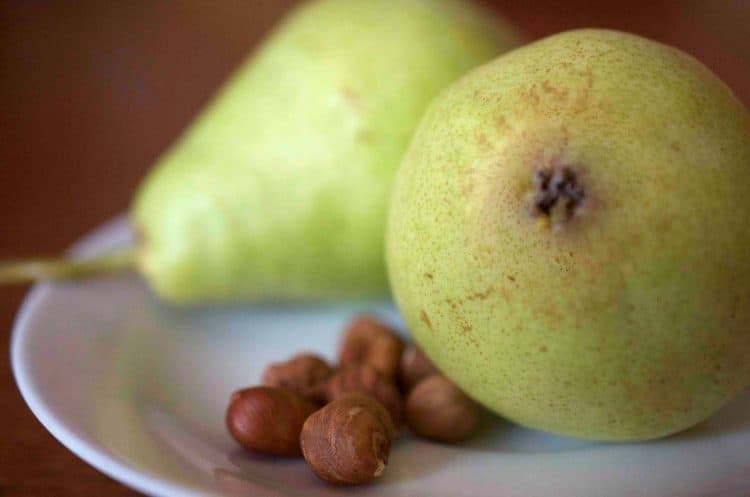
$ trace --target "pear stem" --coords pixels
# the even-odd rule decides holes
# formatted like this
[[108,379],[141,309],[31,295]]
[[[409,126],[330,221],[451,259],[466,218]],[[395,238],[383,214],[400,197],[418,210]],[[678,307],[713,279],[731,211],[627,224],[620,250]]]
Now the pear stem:
[[133,247],[85,260],[78,260],[67,258],[35,259],[13,260],[0,262],[0,285],[20,284],[33,282],[41,280],[72,280],[109,274],[124,271],[134,267],[136,251]]

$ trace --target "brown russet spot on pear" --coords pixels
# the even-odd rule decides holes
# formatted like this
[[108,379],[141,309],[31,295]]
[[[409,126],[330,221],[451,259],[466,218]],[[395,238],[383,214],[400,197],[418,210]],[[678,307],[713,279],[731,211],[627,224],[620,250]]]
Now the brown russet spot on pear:
[[423,310],[421,310],[420,313],[420,320],[426,325],[428,329],[432,329],[432,324],[427,313]]

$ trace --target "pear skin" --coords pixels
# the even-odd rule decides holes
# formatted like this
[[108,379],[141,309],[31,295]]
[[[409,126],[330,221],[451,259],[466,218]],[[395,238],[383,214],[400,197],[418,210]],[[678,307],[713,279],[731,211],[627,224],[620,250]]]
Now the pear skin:
[[652,439],[683,430],[707,418],[750,383],[750,114],[725,85],[697,60],[673,48],[634,35],[606,30],[580,30],[555,35],[511,52],[475,70],[442,93],[428,109],[398,173],[389,218],[387,250],[389,274],[397,303],[416,339],[437,366],[471,396],[499,414],[524,426],[587,439],[620,441]]
[[306,3],[296,9],[236,73],[190,128],[160,160],[135,198],[131,217],[144,245],[137,256],[138,266],[159,296],[177,303],[313,299],[385,295],[387,291],[383,240],[388,202],[396,170],[422,114],[437,93],[472,68],[518,44],[514,31],[488,12],[468,2],[453,0],[323,0]]

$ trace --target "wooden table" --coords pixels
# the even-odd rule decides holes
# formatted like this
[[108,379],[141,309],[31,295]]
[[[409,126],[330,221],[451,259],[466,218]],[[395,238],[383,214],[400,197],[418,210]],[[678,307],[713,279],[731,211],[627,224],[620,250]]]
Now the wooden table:
[[[291,4],[292,0],[209,0],[103,2],[95,0],[77,2],[6,0],[0,6],[0,257],[57,253],[96,225],[127,208],[132,192],[157,155],[175,138],[227,74]],[[731,86],[746,105],[750,103],[750,3],[731,0],[693,1],[661,0],[584,1],[532,0],[521,2],[509,0],[490,2],[526,32],[531,39],[572,27],[599,26],[630,30],[683,48],[705,62]],[[77,459],[46,432],[24,404],[12,380],[7,349],[0,357],[0,496],[111,496],[135,494]],[[0,326],[7,342],[16,310],[23,297],[24,288],[0,288]]]

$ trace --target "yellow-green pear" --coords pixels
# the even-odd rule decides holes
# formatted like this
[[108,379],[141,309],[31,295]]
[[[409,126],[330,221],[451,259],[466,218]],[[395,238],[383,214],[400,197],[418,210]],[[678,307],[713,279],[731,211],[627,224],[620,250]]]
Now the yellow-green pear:
[[515,41],[488,13],[465,2],[434,0],[322,0],[306,4],[294,12],[251,60],[242,67],[189,131],[161,161],[136,198],[133,219],[143,237],[142,269],[159,294],[174,300],[243,300],[261,298],[306,298],[379,294],[386,292],[383,239],[388,200],[397,167],[426,106],[438,92],[468,70],[507,49]]
[[581,30],[559,34],[511,52],[475,70],[441,94],[426,112],[398,174],[389,218],[387,251],[389,273],[397,304],[420,345],[446,374],[478,401],[507,418],[532,428],[596,440],[643,440],[668,435],[704,421],[750,382],[750,113],[715,75],[693,58],[673,48],[634,35],[606,30]]
[[[140,238],[133,260],[159,296],[175,302],[220,302],[265,299],[314,299],[387,294],[383,236],[388,202],[395,172],[423,112],[438,92],[474,67],[518,44],[514,30],[484,9],[466,0],[317,0],[300,5],[234,75],[193,124],[156,165],[135,198],[131,219]],[[64,277],[132,263],[125,255],[84,266],[50,262],[0,267],[0,281],[37,276]]]

